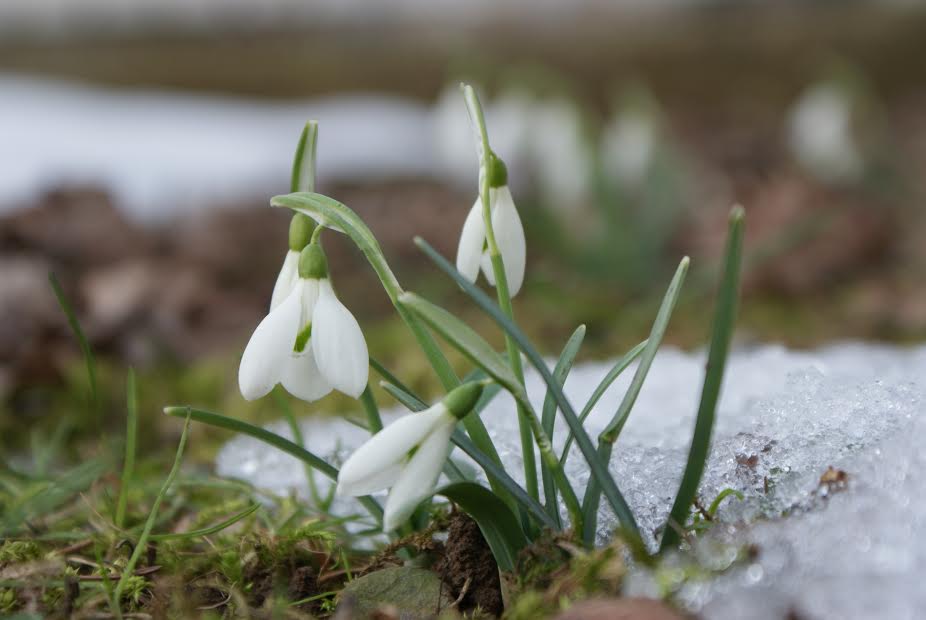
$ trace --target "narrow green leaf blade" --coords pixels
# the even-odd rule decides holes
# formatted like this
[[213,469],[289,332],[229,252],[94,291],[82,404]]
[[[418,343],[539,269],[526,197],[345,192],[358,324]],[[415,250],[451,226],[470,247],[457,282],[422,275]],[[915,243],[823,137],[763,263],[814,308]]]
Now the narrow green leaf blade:
[[475,483],[463,482],[446,486],[438,490],[436,494],[443,496],[456,504],[476,521],[486,541],[489,545],[500,569],[509,573],[515,569],[519,552],[526,546],[527,540],[515,516],[504,502],[492,492]]
[[249,516],[258,510],[262,506],[259,504],[254,504],[227,519],[215,525],[187,532],[176,533],[156,534],[150,535],[148,539],[157,541],[162,540],[175,540],[190,539],[215,534],[225,529]]
[[[259,440],[297,458],[308,464],[332,480],[337,480],[338,470],[316,455],[293,442],[281,436],[246,422],[208,411],[182,406],[170,406],[164,408],[165,414],[175,417],[185,418],[188,414],[190,419],[197,422],[247,435]],[[382,509],[376,500],[368,496],[358,498],[358,500],[380,523],[382,518]]]
[[514,394],[523,396],[523,388],[501,356],[482,337],[452,314],[413,293],[403,293],[400,297],[400,305],[417,315],[432,329],[444,338],[475,364],[484,370],[487,374]]
[[[586,330],[585,325],[580,325],[574,332],[565,345],[558,360],[553,372],[553,376],[562,389],[583,341]],[[558,507],[556,489],[553,474],[544,459],[540,459],[541,469],[541,475],[547,512],[557,523],[561,528],[561,518]],[[556,402],[552,393],[548,390],[546,394],[542,410],[541,423],[548,437],[553,437],[555,426]]]
[[[623,372],[642,352],[647,344],[646,339],[632,349],[616,362],[597,386],[590,397],[579,416],[579,420],[583,423],[590,414],[596,404],[611,385]],[[574,440],[574,437],[570,430],[567,436],[560,459],[561,465],[564,466],[569,454],[569,450]]]
[[[573,408],[556,382],[545,362],[522,331],[508,319],[488,296],[463,277],[453,266],[422,239],[416,238],[415,242],[443,272],[450,276],[499,327],[505,331],[515,342],[541,376],[548,388],[552,392],[560,411],[576,438],[577,443],[590,468],[592,477],[598,481],[614,512],[628,535],[639,537],[639,529],[628,505],[607,468],[607,464],[600,460],[588,434],[578,419]],[[520,397],[527,399],[522,391]],[[517,399],[520,395],[513,392]]]
[[[672,279],[658,311],[634,376],[614,416],[599,436],[598,456],[606,462],[610,462],[613,446],[625,424],[642,387],[663,338],[686,276],[689,264],[689,257],[683,257]],[[583,538],[587,544],[593,542],[597,523],[597,514],[600,501],[600,488],[595,481],[590,481],[582,505],[586,518]]]
[[77,340],[85,360],[91,392],[91,403],[94,411],[98,416],[102,416],[101,405],[98,389],[96,373],[95,358],[89,343],[80,325],[79,321],[73,308],[68,301],[58,280],[53,272],[49,272],[48,277],[58,302],[68,321],[69,326]]
[[733,333],[738,303],[744,229],[744,210],[738,206],[731,210],[722,279],[718,295],[714,318],[706,373],[687,464],[661,541],[660,549],[665,550],[678,544],[680,536],[672,524],[683,526],[701,480],[709,451],[716,410]]

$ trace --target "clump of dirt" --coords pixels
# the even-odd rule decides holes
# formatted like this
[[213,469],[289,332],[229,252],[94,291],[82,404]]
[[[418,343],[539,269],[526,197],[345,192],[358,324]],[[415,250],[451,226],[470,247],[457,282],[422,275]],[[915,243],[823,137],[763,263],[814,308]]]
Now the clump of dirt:
[[495,615],[500,615],[504,609],[497,563],[476,522],[464,513],[455,510],[449,517],[448,536],[445,546],[444,554],[437,563],[435,568],[452,590],[452,594],[458,601],[458,609],[464,612],[476,610]]

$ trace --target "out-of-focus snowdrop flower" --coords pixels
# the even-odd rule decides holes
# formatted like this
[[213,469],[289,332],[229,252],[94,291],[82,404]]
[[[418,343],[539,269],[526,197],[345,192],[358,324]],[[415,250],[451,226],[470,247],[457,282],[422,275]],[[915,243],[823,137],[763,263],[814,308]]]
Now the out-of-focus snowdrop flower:
[[483,388],[482,383],[470,382],[455,388],[441,401],[423,412],[410,414],[398,419],[375,435],[353,453],[339,471],[337,492],[342,495],[360,496],[391,488],[384,510],[383,531],[392,531],[405,522],[420,503],[432,495],[442,469],[452,449],[450,439],[457,422],[470,413],[481,395]]
[[528,142],[531,161],[544,196],[544,202],[556,207],[567,209],[581,202],[590,192],[592,180],[591,149],[585,138],[580,110],[572,103],[562,98],[536,102],[531,112]]
[[858,177],[863,168],[863,159],[852,133],[852,100],[849,92],[834,81],[810,86],[800,97],[791,111],[788,126],[788,138],[791,149],[798,161],[812,173],[824,180],[832,182],[850,180]]
[[600,148],[602,165],[606,176],[615,178],[623,186],[636,187],[642,184],[654,158],[657,145],[657,127],[650,115],[639,111],[623,111],[614,116],[603,129]]
[[[507,171],[503,162],[492,153],[490,157],[490,188],[489,193],[492,230],[502,259],[510,296],[516,296],[523,283],[526,264],[526,241],[522,223],[507,184]],[[486,228],[481,197],[477,198],[464,223],[459,243],[456,264],[458,271],[471,282],[475,282],[481,268],[488,282],[494,286],[495,280],[493,268],[487,246]]]
[[321,247],[311,242],[299,253],[296,277],[285,295],[256,328],[244,351],[239,368],[239,387],[244,399],[253,400],[265,396],[279,383],[294,396],[310,402],[322,398],[334,388],[357,399],[363,391],[368,381],[368,350],[364,337],[356,320],[337,298],[328,277],[327,260]]

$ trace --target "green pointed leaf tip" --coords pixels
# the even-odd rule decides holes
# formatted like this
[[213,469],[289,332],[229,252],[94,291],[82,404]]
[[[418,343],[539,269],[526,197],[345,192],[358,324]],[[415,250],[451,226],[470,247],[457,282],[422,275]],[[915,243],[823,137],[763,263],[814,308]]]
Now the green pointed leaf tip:
[[322,279],[328,277],[328,264],[326,256],[321,246],[317,243],[310,243],[302,249],[299,259],[299,277],[309,279]]
[[481,382],[470,382],[461,385],[453,390],[444,398],[443,402],[449,412],[457,418],[461,420],[465,417],[472,411],[482,394],[484,387]]
[[310,242],[312,234],[315,228],[315,223],[312,219],[305,215],[300,213],[295,213],[292,218],[290,223],[288,241],[290,250],[297,252],[301,252]]
[[293,160],[291,175],[290,191],[294,192],[303,191],[314,191],[315,181],[315,167],[317,148],[317,141],[318,125],[317,121],[311,120],[306,123],[301,134]]
[[697,492],[709,452],[716,411],[733,333],[738,304],[745,210],[737,204],[730,212],[727,240],[720,288],[717,295],[706,371],[687,463],[664,532],[659,550],[664,551],[678,544],[679,534],[674,525],[685,523],[689,509]]

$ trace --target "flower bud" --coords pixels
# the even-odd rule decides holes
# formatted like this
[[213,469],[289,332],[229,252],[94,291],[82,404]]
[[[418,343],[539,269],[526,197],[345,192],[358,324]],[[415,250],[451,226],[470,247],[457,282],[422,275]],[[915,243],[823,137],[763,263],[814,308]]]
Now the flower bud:
[[472,411],[482,394],[484,387],[482,382],[470,382],[461,385],[451,390],[443,400],[443,404],[452,415],[458,419],[462,419]]
[[495,153],[490,151],[488,161],[488,174],[489,186],[492,188],[499,188],[507,185],[508,177],[507,168],[505,164]]
[[289,249],[295,252],[301,252],[310,242],[315,226],[314,221],[306,215],[299,213],[295,213],[291,220],[289,228]]
[[302,249],[299,259],[299,277],[306,279],[311,279],[320,280],[328,277],[328,267],[326,255],[320,245],[316,243],[310,243]]

